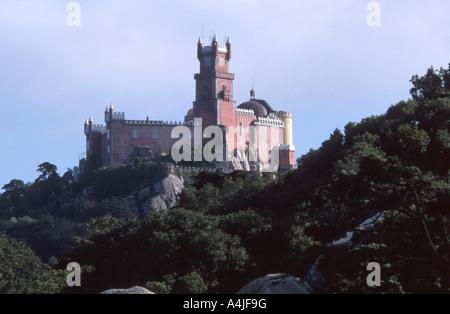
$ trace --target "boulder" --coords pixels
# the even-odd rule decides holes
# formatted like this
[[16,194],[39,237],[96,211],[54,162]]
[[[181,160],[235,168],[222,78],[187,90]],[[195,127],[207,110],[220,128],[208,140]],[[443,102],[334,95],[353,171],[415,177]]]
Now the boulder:
[[102,292],[99,294],[154,294],[154,293],[145,288],[137,286],[132,287],[127,289],[110,289]]
[[178,204],[178,197],[184,189],[184,185],[182,180],[173,174],[169,174],[167,177],[155,184],[154,191],[157,195],[151,198],[146,202],[142,204],[144,215],[151,210],[165,210],[169,209]]
[[[322,263],[328,263],[324,255],[320,255],[302,280],[298,278],[285,273],[275,274],[271,274],[254,280],[242,288],[236,293],[240,294],[309,294],[322,291],[326,284],[326,279],[319,270],[319,265]],[[377,221],[382,221],[384,218],[384,211],[366,220],[351,231],[347,232],[343,237],[330,243],[326,246],[326,250],[332,250],[344,253],[358,245],[353,242],[354,231],[371,229]]]
[[254,280],[239,290],[236,294],[311,294],[311,288],[309,285],[298,278],[288,274],[284,273],[280,273],[278,274],[270,274],[260,278]]

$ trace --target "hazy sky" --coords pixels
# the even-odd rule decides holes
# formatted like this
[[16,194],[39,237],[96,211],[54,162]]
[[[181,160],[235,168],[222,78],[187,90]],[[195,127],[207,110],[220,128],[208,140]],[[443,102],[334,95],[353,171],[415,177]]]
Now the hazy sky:
[[381,26],[370,27],[367,22],[369,0],[231,0],[225,1],[207,0],[141,0],[125,1],[113,0],[78,0],[81,10],[81,27],[68,27],[66,20],[70,13],[66,7],[71,1],[57,0],[0,0],[0,130],[2,146],[0,158],[0,187],[14,178],[32,182],[37,176],[37,165],[46,161],[56,164],[61,174],[78,164],[79,154],[85,151],[84,120],[92,115],[95,123],[102,123],[105,106],[113,102],[116,111],[125,111],[128,119],[140,119],[181,120],[192,105],[195,83],[192,75],[200,70],[195,48],[203,25],[205,43],[213,30],[220,41],[229,34],[232,45],[231,72],[235,73],[234,98],[238,105],[248,99],[253,77],[257,97],[267,100],[275,110],[292,111],[294,119],[293,133],[297,157],[318,146],[337,128],[343,129],[346,123],[385,112],[390,105],[409,97],[410,79],[413,74],[424,74],[429,66],[447,67],[450,60],[450,0],[401,0],[377,1],[381,9]]

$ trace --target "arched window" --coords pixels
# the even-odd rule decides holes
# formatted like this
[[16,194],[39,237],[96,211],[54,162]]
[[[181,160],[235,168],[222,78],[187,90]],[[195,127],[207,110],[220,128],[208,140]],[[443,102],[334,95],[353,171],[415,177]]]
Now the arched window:
[[156,138],[154,139],[158,138],[158,131],[153,131],[152,134],[152,138]]
[[156,154],[160,154],[161,152],[161,146],[159,145],[155,145],[155,152]]
[[132,133],[132,138],[138,138],[139,137],[139,133],[138,130],[133,130]]

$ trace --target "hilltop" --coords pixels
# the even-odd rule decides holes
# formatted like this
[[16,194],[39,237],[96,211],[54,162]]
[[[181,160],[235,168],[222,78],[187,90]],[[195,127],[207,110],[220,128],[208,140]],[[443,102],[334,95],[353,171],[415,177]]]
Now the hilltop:
[[[5,191],[0,197],[0,229],[8,235],[0,238],[9,256],[0,255],[0,266],[7,261],[32,259],[34,263],[19,274],[13,272],[2,274],[0,292],[71,292],[97,293],[110,288],[124,288],[141,285],[157,293],[234,293],[254,279],[272,273],[288,273],[303,279],[319,256],[323,257],[316,267],[327,280],[317,292],[344,293],[448,293],[450,288],[449,268],[450,168],[450,68],[437,70],[430,68],[425,75],[412,77],[411,99],[394,104],[383,115],[367,117],[358,123],[349,122],[343,131],[336,129],[318,149],[312,150],[297,160],[298,169],[275,176],[268,173],[258,176],[251,172],[235,171],[231,173],[215,172],[183,173],[163,166],[159,163],[138,158],[133,163],[112,168],[97,169],[75,182],[69,171],[60,177],[55,166],[46,162],[39,166],[40,177],[28,185],[17,179],[4,186]],[[83,286],[79,288],[66,288],[54,282],[58,277],[69,261],[75,261],[83,266]],[[367,287],[366,282],[366,265],[372,262],[380,263],[382,271],[382,287]],[[13,281],[14,276],[27,278],[38,266],[41,270],[43,281],[52,285],[30,286],[27,280]],[[384,216],[369,229],[356,227],[377,214]],[[352,230],[351,245],[328,245],[346,236]],[[172,195],[167,199],[152,204],[153,199],[162,195]],[[143,206],[164,203],[169,209]],[[19,244],[16,240],[24,240],[26,244]],[[37,254],[43,262],[36,262]],[[162,184],[169,177],[169,184]]]

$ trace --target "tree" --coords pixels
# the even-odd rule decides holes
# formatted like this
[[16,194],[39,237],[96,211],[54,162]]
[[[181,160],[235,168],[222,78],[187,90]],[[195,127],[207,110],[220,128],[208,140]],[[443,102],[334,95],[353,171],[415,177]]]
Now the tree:
[[54,165],[48,162],[43,162],[45,163],[41,163],[38,167],[37,172],[40,172],[41,174],[36,180],[35,182],[40,182],[45,181],[54,176],[57,176],[57,167]]
[[4,193],[0,195],[0,199],[4,205],[1,207],[14,207],[11,209],[17,213],[17,208],[21,206],[23,201],[24,196],[27,190],[26,186],[23,181],[14,179],[7,184],[3,186]]
[[0,294],[51,294],[58,293],[65,284],[65,279],[64,272],[52,270],[49,266],[41,262],[27,246],[5,235],[0,234]]
[[409,91],[414,99],[425,99],[432,100],[436,99],[440,97],[446,97],[450,95],[450,64],[448,69],[441,68],[440,70],[436,70],[432,67],[429,68],[424,76],[420,77],[417,74],[413,76],[410,81],[415,86]]

